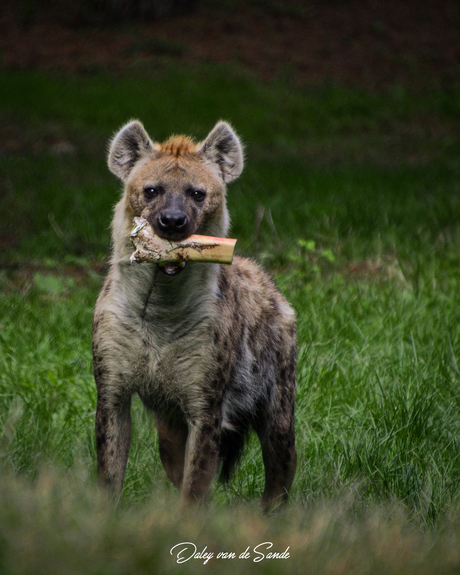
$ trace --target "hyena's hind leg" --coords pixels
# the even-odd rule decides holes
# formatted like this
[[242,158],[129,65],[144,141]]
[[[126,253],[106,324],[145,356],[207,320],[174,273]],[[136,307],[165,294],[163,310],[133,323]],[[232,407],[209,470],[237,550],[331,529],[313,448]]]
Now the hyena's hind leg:
[[296,393],[295,364],[287,368],[281,368],[271,407],[261,419],[256,429],[261,444],[265,473],[265,486],[261,504],[264,514],[274,509],[286,501],[293,482],[297,464],[297,456],[295,444],[294,415]]
[[183,481],[185,453],[188,432],[185,426],[174,427],[161,418],[157,416],[155,420],[159,438],[159,451],[161,460],[168,477],[177,489],[181,490]]
[[295,445],[295,440],[294,427],[293,423],[271,421],[267,427],[259,433],[265,470],[265,486],[262,498],[261,505],[263,512],[266,513],[287,501],[289,491],[292,485],[297,465],[297,457]]

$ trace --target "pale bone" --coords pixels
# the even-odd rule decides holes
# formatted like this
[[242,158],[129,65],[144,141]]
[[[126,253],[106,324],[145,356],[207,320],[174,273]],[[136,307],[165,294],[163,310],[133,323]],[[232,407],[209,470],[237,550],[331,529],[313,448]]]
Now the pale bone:
[[154,233],[149,223],[144,218],[134,217],[134,229],[129,236],[136,249],[130,257],[131,262],[153,262],[157,263],[166,262],[189,261],[231,264],[237,239],[221,238],[207,236],[195,235],[178,242],[162,239]]

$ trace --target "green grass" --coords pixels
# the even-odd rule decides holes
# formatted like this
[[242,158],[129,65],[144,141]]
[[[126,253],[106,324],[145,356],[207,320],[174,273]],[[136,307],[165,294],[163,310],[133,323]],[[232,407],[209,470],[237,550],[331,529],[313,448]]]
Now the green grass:
[[[249,572],[309,573],[448,573],[458,568],[460,469],[460,307],[460,196],[459,97],[452,93],[412,95],[399,88],[388,94],[370,94],[330,84],[321,88],[286,85],[281,81],[268,85],[232,69],[206,66],[195,68],[161,68],[143,74],[134,70],[122,77],[91,75],[70,78],[29,72],[0,71],[1,162],[0,169],[0,376],[0,571],[7,573],[177,573],[180,569],[168,549],[184,540],[219,551],[241,551],[270,540],[277,552],[291,547],[290,559],[243,563]],[[138,400],[133,409],[134,433],[121,508],[113,514],[94,488],[95,448],[93,433],[96,395],[91,369],[91,319],[110,242],[109,223],[120,186],[105,168],[106,140],[130,117],[140,117],[153,137],[163,139],[173,132],[187,132],[202,139],[220,117],[231,121],[246,143],[246,169],[241,179],[229,188],[228,199],[239,251],[256,256],[273,274],[298,314],[298,396],[296,422],[299,464],[288,511],[274,519],[262,519],[255,509],[263,489],[263,469],[259,446],[252,436],[239,470],[228,488],[216,486],[211,510],[183,519],[176,516],[177,496],[160,465],[154,426]],[[185,564],[189,573],[215,568],[224,573],[242,567],[240,561],[192,561]]]

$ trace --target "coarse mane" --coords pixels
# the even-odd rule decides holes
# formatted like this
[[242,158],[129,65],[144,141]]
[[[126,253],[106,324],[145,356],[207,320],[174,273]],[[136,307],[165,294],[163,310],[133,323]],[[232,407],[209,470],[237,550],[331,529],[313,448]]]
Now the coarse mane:
[[160,152],[170,155],[176,158],[183,156],[187,156],[191,155],[196,154],[197,150],[197,145],[192,139],[187,136],[181,135],[176,135],[178,136],[173,136],[166,141],[160,144]]

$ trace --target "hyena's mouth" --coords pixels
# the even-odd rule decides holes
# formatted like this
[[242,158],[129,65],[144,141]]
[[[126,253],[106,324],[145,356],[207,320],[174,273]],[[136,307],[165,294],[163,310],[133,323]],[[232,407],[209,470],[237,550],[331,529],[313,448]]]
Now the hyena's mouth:
[[157,265],[160,270],[167,275],[170,276],[176,275],[183,271],[186,265],[187,261],[178,261],[174,262],[162,262]]

